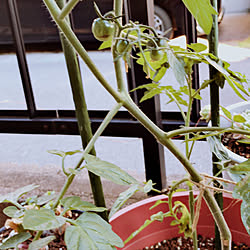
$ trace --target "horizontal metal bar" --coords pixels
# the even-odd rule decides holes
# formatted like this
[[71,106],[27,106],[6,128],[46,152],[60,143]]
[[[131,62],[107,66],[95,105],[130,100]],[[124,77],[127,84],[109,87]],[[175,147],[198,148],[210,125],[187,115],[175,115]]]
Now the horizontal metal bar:
[[[23,110],[0,110],[0,133],[46,134],[59,134],[78,135],[77,121],[73,110],[62,110],[58,111],[54,110],[42,111],[37,111],[37,117],[30,119],[27,111]],[[107,136],[130,137],[137,137],[141,138],[145,136],[146,130],[138,121],[134,120],[132,116],[127,111],[120,111],[111,122],[105,131],[103,135]],[[179,114],[176,112],[162,112],[163,115],[162,124],[164,131],[170,131],[184,125],[183,121],[179,119]],[[93,131],[96,131],[106,115],[108,111],[89,111]],[[205,122],[199,125],[206,125]]]

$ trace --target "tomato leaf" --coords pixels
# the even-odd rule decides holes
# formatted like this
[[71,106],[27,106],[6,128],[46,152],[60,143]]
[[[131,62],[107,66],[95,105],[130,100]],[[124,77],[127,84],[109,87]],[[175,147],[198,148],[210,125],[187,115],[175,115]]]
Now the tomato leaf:
[[109,218],[110,218],[124,205],[126,201],[138,191],[139,191],[139,186],[140,185],[136,184],[130,187],[125,191],[119,194],[118,198],[116,200],[113,205],[109,214]]
[[32,235],[28,232],[22,232],[20,233],[15,235],[6,240],[4,243],[0,244],[0,249],[11,249],[13,248],[18,249],[17,246],[21,243],[29,239]]
[[118,184],[122,185],[139,184],[137,183],[139,182],[126,172],[117,166],[113,164],[106,161],[102,161],[102,160],[94,156],[87,154],[85,156],[86,165],[85,167],[91,172],[99,176]]
[[211,4],[210,0],[182,0],[183,2],[194,17],[197,21],[203,30],[206,34],[209,34],[211,30],[213,21],[212,15],[216,15],[217,13],[216,11]]
[[53,211],[49,210],[50,209],[41,208],[40,210],[34,209],[26,210],[23,220],[23,226],[25,229],[42,231],[45,230],[49,230],[60,227],[61,226],[65,223],[66,219],[65,218],[60,216],[56,216]]
[[184,67],[184,61],[176,56],[173,52],[172,50],[167,50],[167,52],[168,62],[171,68],[172,69],[176,79],[180,85],[180,86],[184,86],[185,82],[186,73]]
[[124,246],[123,242],[118,235],[113,232],[111,226],[98,215],[93,213],[85,212],[75,221],[75,226],[67,227],[65,234],[65,241],[68,249],[74,250],[87,249],[113,249],[113,246],[122,247]]
[[241,209],[241,215],[242,221],[248,233],[250,234],[250,174],[248,173],[242,180],[238,182],[233,191],[233,197],[237,199],[241,199],[242,200]]
[[195,51],[196,52],[201,52],[207,49],[207,46],[201,43],[192,43],[189,45],[188,43],[187,47]]
[[28,250],[35,250],[43,248],[49,244],[49,243],[55,239],[57,238],[54,236],[47,236],[49,237],[42,238],[38,240],[34,241],[33,242],[29,244],[29,246]]
[[97,207],[93,204],[89,202],[81,200],[80,197],[76,196],[70,196],[72,197],[68,197],[61,200],[61,205],[62,205],[64,209],[64,213],[69,210],[73,210],[88,211],[98,212],[102,212],[108,209],[104,208],[105,207]]
[[233,120],[234,122],[243,123],[247,121],[243,116],[239,114],[240,115],[235,115],[233,116]]
[[110,39],[110,40],[102,42],[103,43],[99,46],[98,50],[101,50],[106,49],[111,47],[112,43],[112,39]]
[[5,202],[9,202],[15,204],[22,195],[33,190],[38,187],[40,186],[32,184],[30,185],[28,185],[18,189],[13,192],[0,196],[0,203]]
[[13,206],[9,206],[7,207],[3,210],[4,214],[8,216],[9,217],[14,218],[18,218],[24,215],[24,211],[18,209],[17,207]]

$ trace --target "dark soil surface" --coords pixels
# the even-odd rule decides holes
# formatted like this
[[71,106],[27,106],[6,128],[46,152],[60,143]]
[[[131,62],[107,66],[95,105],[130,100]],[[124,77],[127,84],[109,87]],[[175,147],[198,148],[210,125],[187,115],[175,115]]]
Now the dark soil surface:
[[[184,250],[182,249],[188,250],[192,250],[193,248],[193,244],[192,239],[188,238],[189,239],[185,239],[184,237],[179,237],[169,240],[165,240],[154,245],[143,248],[143,250]],[[214,239],[212,238],[203,238],[203,237],[199,235],[198,238],[198,248],[201,250],[214,250],[215,248],[214,243]],[[232,243],[232,249],[240,249],[238,250],[245,249],[250,249],[250,247],[245,245],[246,244],[240,244],[236,245],[235,243]]]
[[248,159],[250,158],[250,144],[242,143],[237,140],[243,139],[242,135],[228,133],[224,133],[222,137],[222,141],[223,145],[229,149],[231,151],[239,155]]

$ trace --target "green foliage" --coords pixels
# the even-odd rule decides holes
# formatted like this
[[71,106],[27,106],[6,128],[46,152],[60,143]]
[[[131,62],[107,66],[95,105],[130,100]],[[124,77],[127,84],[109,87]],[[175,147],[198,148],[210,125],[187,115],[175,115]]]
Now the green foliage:
[[24,229],[27,229],[36,231],[40,231],[53,229],[61,227],[66,221],[66,218],[60,216],[56,216],[54,212],[50,210],[45,208],[40,208],[42,209],[30,209],[25,211],[25,214],[23,218],[23,225]]
[[74,250],[89,249],[115,249],[114,246],[123,247],[124,245],[122,241],[112,230],[111,226],[99,216],[93,213],[85,212],[78,219],[74,221],[74,225],[67,227],[65,234],[65,241],[68,249]]
[[23,242],[29,239],[32,235],[28,232],[22,232],[20,233],[15,235],[9,238],[4,242],[1,244],[0,245],[0,249],[11,249],[13,248],[18,249],[18,245]]
[[124,205],[126,201],[130,198],[137,192],[140,190],[138,184],[135,184],[130,187],[125,191],[119,194],[119,196],[114,203],[109,214],[109,218],[110,218]]
[[195,18],[203,30],[206,34],[209,34],[211,30],[213,21],[213,17],[212,16],[217,14],[216,10],[215,10],[211,4],[210,0],[182,0],[185,5]]
[[[233,197],[242,200],[241,209],[241,217],[244,225],[249,234],[250,234],[250,176],[249,171],[248,171],[246,175],[241,181],[237,183],[237,184],[234,188],[233,193]],[[250,161],[248,161],[248,170],[249,170],[249,163]],[[241,168],[240,166],[241,170],[245,169],[245,167]]]
[[80,197],[76,196],[70,196],[72,197],[67,197],[61,200],[60,202],[64,210],[63,213],[64,215],[67,211],[72,210],[88,211],[97,212],[102,212],[108,209],[104,208],[105,207],[97,207],[91,203],[90,202],[82,201]]
[[18,218],[24,215],[24,211],[17,208],[18,207],[13,206],[9,206],[7,207],[3,210],[4,214],[8,216],[9,217],[14,218]]
[[30,184],[32,185],[28,185],[24,187],[18,189],[13,192],[9,193],[5,195],[1,195],[0,198],[0,203],[7,202],[14,203],[12,204],[16,205],[19,198],[23,195],[33,190],[38,187],[38,185]]
[[118,197],[114,203],[109,214],[109,218],[111,218],[125,203],[128,199],[132,197],[135,193],[139,191],[143,191],[144,193],[148,193],[153,189],[153,185],[152,180],[149,180],[142,188],[139,184],[135,184],[131,186],[126,190],[124,192],[120,193]]
[[49,237],[42,238],[38,240],[32,242],[29,246],[28,250],[35,250],[43,248],[49,244],[49,243],[55,239],[57,238],[54,236],[47,236]]
[[126,172],[117,166],[111,163],[102,160],[94,156],[87,154],[85,156],[86,165],[84,166],[91,172],[99,176],[118,184],[123,185],[137,184],[139,182]]

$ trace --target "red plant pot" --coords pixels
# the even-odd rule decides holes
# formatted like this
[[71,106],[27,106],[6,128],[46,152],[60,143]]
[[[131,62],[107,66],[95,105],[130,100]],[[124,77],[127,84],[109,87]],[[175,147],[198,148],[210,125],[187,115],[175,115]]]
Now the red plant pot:
[[[128,238],[132,232],[136,231],[140,226],[144,224],[145,220],[150,218],[151,215],[161,211],[168,212],[168,204],[161,204],[152,210],[148,209],[153,206],[157,200],[168,200],[167,196],[163,195],[157,196],[140,201],[123,209],[118,212],[111,218],[110,222],[114,231],[124,240]],[[141,232],[125,245],[123,249],[130,250],[141,249],[146,246],[150,246],[163,240],[173,238],[179,236],[178,227],[169,225],[173,219],[166,217],[163,222],[155,221],[152,223]],[[241,220],[240,209],[241,201],[235,199],[228,195],[224,195],[224,215],[232,234],[232,240],[236,243],[244,243],[250,246],[250,238]],[[205,237],[214,237],[214,221],[211,213],[207,206],[205,201],[203,199],[201,206],[199,221],[197,227],[197,233]],[[173,202],[178,200],[188,206],[188,192],[179,192],[174,195]]]

